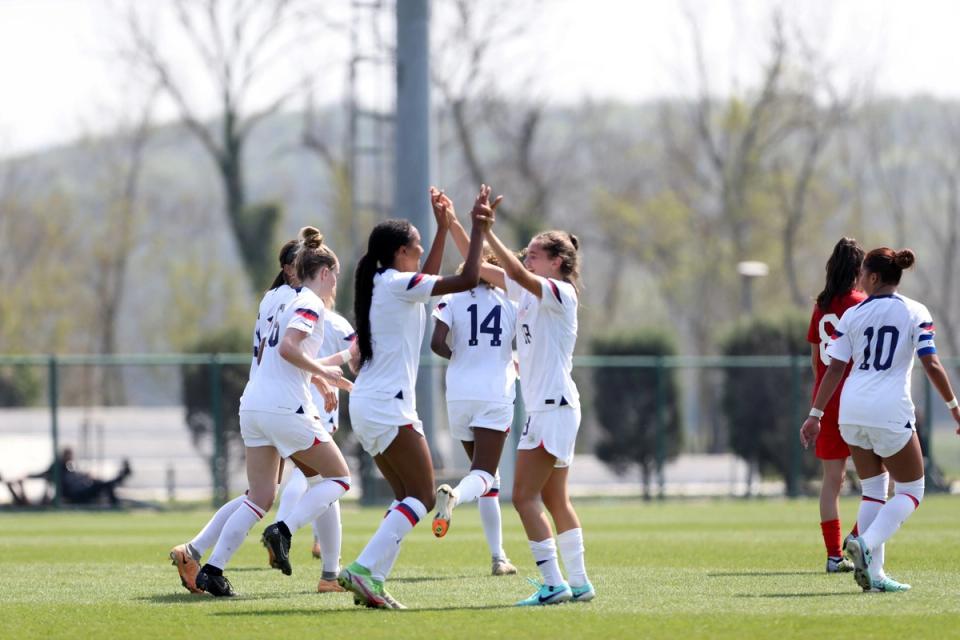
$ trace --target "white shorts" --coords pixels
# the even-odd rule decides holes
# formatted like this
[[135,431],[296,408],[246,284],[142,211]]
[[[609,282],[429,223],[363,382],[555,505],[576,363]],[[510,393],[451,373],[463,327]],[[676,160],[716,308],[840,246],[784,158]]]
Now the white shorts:
[[580,425],[581,413],[580,409],[567,406],[543,411],[528,413],[518,446],[518,450],[529,450],[543,447],[547,452],[556,457],[555,468],[569,467],[573,460],[577,433]]
[[246,447],[274,446],[282,457],[286,458],[293,454],[310,448],[318,442],[328,442],[333,439],[317,418],[301,414],[285,414],[251,410],[243,410],[239,412],[241,434]]
[[915,431],[915,427],[892,430],[888,428],[841,424],[840,431],[842,438],[848,445],[870,450],[882,458],[888,458],[902,450],[911,439]]
[[492,403],[488,401],[468,400],[447,401],[448,420],[451,434],[455,439],[464,442],[474,442],[473,427],[483,428],[503,432],[509,432],[514,416],[514,404]]
[[411,418],[411,411],[401,400],[364,397],[350,397],[349,410],[353,431],[364,450],[371,456],[376,456],[385,451],[396,437],[401,427],[409,426],[423,437],[424,435],[421,421],[417,418]]

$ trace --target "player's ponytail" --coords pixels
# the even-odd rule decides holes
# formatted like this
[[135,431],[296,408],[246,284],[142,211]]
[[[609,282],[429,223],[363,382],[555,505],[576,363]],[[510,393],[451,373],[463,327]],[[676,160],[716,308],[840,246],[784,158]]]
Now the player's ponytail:
[[910,249],[904,249],[896,251],[887,247],[883,247],[872,250],[868,253],[864,261],[864,269],[879,276],[883,284],[895,285],[899,284],[903,271],[913,266],[916,261],[915,253]]
[[323,267],[334,270],[338,263],[338,259],[332,250],[327,246],[323,244],[323,236],[317,228],[310,226],[302,227],[298,235],[298,242],[299,248],[296,254],[295,265],[298,277],[301,283],[313,279],[318,271]]
[[278,256],[280,268],[279,272],[269,287],[270,290],[275,289],[285,284],[289,284],[285,275],[283,267],[294,264],[299,246],[298,240],[289,240],[282,246]]
[[826,276],[824,288],[817,297],[816,302],[821,311],[826,311],[834,298],[850,291],[856,284],[864,257],[864,250],[855,239],[843,237],[836,244],[831,255],[826,264]]
[[357,264],[355,280],[354,310],[356,323],[357,341],[360,354],[360,367],[373,358],[373,353],[370,315],[373,293],[373,281],[379,267],[387,268],[392,266],[397,250],[409,243],[412,237],[412,227],[407,220],[387,220],[376,225],[370,234],[367,251]]

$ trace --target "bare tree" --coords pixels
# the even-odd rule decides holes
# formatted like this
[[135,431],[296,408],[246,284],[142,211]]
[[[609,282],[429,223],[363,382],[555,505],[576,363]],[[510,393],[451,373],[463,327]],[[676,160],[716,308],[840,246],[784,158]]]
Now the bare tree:
[[[534,15],[540,3],[528,2],[525,6],[506,0],[479,3],[468,0],[446,0],[445,5],[451,10],[452,26],[442,32],[446,35],[436,46],[433,82],[443,99],[444,113],[449,119],[453,138],[472,184],[496,182],[499,189],[512,195],[498,209],[498,217],[513,230],[517,237],[525,239],[551,218],[553,170],[548,160],[537,155],[545,119],[545,103],[528,93],[526,101],[506,100],[496,82],[498,73],[491,65],[491,52],[521,38],[530,27],[529,15]],[[483,139],[495,133],[497,146],[485,146]]]
[[210,127],[192,99],[182,68],[177,66],[171,51],[163,51],[147,26],[141,4],[131,2],[125,15],[133,56],[173,101],[186,128],[200,143],[214,161],[222,183],[227,216],[251,278],[257,280],[264,264],[271,260],[272,243],[264,242],[264,231],[271,236],[276,224],[277,211],[270,208],[248,210],[243,158],[244,150],[253,129],[266,118],[281,109],[300,90],[300,81],[293,82],[257,107],[251,106],[256,87],[277,71],[281,64],[289,64],[292,47],[303,41],[300,28],[311,15],[302,0],[273,0],[266,2],[247,0],[174,0],[170,5],[179,34],[185,40],[192,55],[200,61],[199,68],[218,98],[217,128]]

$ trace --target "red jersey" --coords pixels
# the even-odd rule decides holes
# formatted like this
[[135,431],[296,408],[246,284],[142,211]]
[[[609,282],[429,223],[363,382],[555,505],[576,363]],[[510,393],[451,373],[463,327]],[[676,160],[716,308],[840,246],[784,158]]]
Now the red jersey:
[[[826,354],[826,348],[840,318],[846,310],[857,305],[865,299],[866,295],[860,291],[852,290],[833,299],[825,312],[817,306],[814,307],[807,338],[808,342],[819,346],[816,370],[816,378],[813,390],[814,399],[831,360]],[[822,459],[841,459],[849,456],[849,449],[840,434],[838,422],[840,397],[843,383],[851,368],[848,363],[843,379],[832,397],[824,408],[824,415],[821,419],[821,431],[816,442],[816,456]]]
[[[807,338],[808,343],[819,345],[819,358],[817,364],[815,390],[819,385],[830,362],[830,358],[826,354],[826,348],[839,321],[845,311],[866,299],[866,294],[857,290],[852,290],[834,298],[830,303],[826,311],[822,311],[819,306],[815,304],[808,331]],[[840,389],[839,387],[833,398],[839,399]]]

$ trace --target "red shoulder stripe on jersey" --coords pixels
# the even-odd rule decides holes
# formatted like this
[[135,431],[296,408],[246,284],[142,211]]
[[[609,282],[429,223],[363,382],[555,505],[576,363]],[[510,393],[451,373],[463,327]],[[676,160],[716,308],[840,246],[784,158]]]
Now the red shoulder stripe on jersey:
[[407,290],[411,289],[418,285],[424,278],[424,274],[418,273],[412,277],[407,286]]
[[548,278],[548,281],[557,300],[562,304],[562,299],[557,284],[553,280]]
[[311,309],[303,308],[299,308],[295,310],[295,314],[300,316],[310,321],[315,322],[319,319],[319,314]]
[[437,305],[437,309],[440,310],[444,309],[447,305],[447,303],[444,303],[442,302]]

